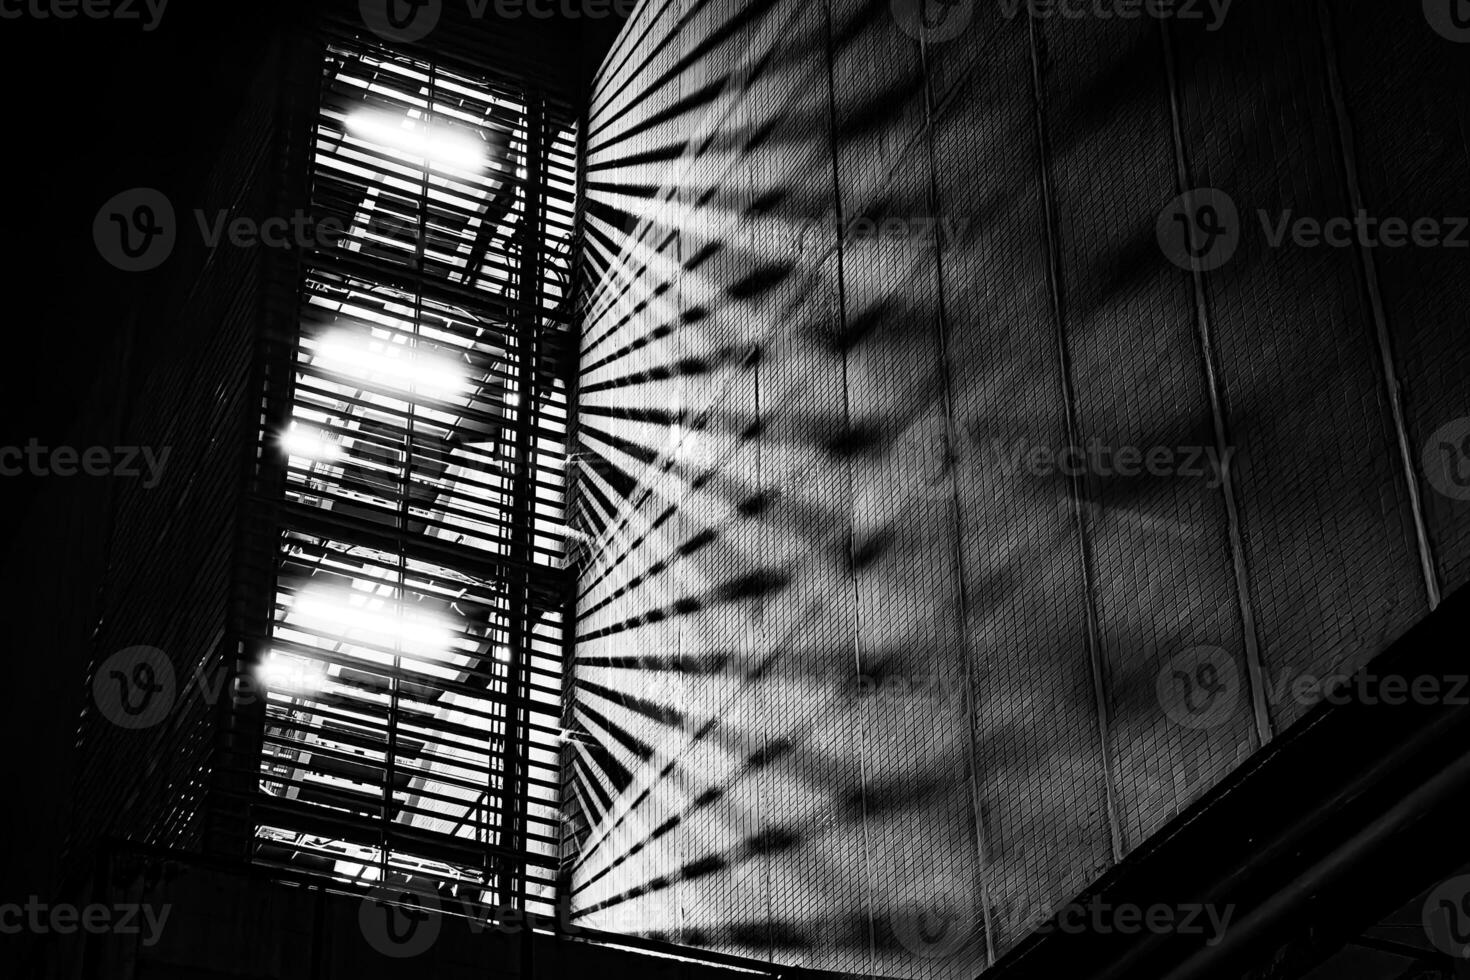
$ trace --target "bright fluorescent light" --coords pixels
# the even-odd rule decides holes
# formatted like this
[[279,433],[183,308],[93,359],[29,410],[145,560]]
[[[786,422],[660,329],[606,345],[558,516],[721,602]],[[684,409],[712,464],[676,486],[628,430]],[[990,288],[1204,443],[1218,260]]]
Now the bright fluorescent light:
[[482,171],[488,164],[487,145],[473,135],[446,129],[442,124],[429,127],[423,119],[415,119],[381,110],[359,109],[346,119],[347,130],[355,137],[399,152],[416,159],[425,160],[435,169],[455,169],[467,171]]
[[257,678],[268,691],[297,696],[307,696],[319,693],[325,688],[326,675],[323,665],[317,662],[272,650],[255,671]]
[[327,370],[361,381],[445,400],[450,400],[465,393],[468,382],[461,364],[450,358],[425,353],[403,344],[390,343],[358,332],[338,331],[323,337],[315,348],[316,363]]
[[455,632],[446,618],[412,611],[400,613],[393,609],[393,600],[354,591],[308,590],[298,593],[292,607],[293,620],[321,632],[385,648],[396,648],[404,652],[433,659],[444,659],[452,649]]
[[289,428],[280,436],[280,446],[290,457],[298,457],[313,461],[334,460],[341,455],[341,447],[322,430],[292,422]]

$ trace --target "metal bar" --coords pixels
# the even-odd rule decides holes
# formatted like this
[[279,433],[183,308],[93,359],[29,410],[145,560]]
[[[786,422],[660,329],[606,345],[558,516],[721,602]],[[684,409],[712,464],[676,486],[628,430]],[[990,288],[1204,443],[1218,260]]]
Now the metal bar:
[[[537,342],[541,321],[536,313],[523,319],[517,349],[520,372],[516,458],[519,464],[512,499],[516,514],[511,555],[525,565],[531,564],[532,526],[536,516],[527,477],[536,451],[528,418],[536,416],[538,379]],[[543,174],[542,150],[547,137],[543,109],[539,95],[533,92],[526,99],[527,182],[521,218],[521,269],[518,298],[535,311],[541,305],[539,268]],[[520,727],[522,712],[515,709],[510,715],[512,731],[508,732],[505,769],[501,834],[502,846],[513,851],[521,845],[526,805],[521,779],[524,729]],[[514,579],[510,589],[510,660],[507,670],[511,692],[518,696],[528,682],[523,666],[526,642],[530,630],[529,589]],[[501,885],[509,905],[509,888],[524,873],[523,867],[513,863]]]

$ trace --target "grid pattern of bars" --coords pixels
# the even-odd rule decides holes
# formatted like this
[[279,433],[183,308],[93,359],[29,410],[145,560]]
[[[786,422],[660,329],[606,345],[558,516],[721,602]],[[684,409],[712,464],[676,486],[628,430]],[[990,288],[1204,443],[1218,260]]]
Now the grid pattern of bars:
[[255,675],[265,699],[256,809],[255,860],[365,882],[388,880],[454,894],[459,901],[547,910],[555,899],[565,570],[566,316],[574,206],[574,127],[559,106],[506,81],[335,39],[327,47],[310,162],[310,212],[324,244],[304,263],[297,330],[290,343],[290,400],[286,424],[262,427],[261,449],[284,463],[275,523],[274,602]]

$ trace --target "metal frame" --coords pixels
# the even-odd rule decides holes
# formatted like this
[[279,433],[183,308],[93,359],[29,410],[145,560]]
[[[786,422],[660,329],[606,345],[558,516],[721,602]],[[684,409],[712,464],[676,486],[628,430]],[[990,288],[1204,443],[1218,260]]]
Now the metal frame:
[[236,678],[264,686],[264,704],[236,704],[220,801],[247,812],[256,864],[315,873],[346,883],[384,881],[443,891],[471,904],[546,911],[553,907],[558,853],[564,602],[569,598],[565,520],[570,274],[575,197],[575,119],[567,109],[529,85],[484,69],[407,55],[340,32],[323,37],[317,52],[322,72],[303,181],[308,214],[346,226],[343,237],[302,257],[295,321],[268,338],[251,525],[255,554],[241,588],[270,600],[268,616],[245,616]]

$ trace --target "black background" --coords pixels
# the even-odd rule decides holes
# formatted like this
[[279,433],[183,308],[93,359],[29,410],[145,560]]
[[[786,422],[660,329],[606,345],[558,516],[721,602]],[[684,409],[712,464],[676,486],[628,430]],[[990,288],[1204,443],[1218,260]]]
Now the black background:
[[[92,242],[92,221],[103,202],[129,187],[156,187],[178,202],[196,199],[230,119],[244,96],[251,62],[281,18],[299,16],[298,5],[269,1],[172,0],[155,31],[144,32],[143,21],[0,19],[0,86],[5,104],[3,138],[4,235],[0,235],[0,281],[5,286],[4,373],[0,391],[0,445],[94,443],[95,435],[77,429],[79,397],[115,366],[106,360],[110,337],[123,326],[131,309],[146,305],[160,278],[120,273],[102,261]],[[6,806],[0,808],[0,893],[8,902],[51,890],[50,870],[66,829],[48,816],[71,795],[68,747],[48,735],[68,728],[55,715],[75,715],[75,703],[57,704],[46,692],[69,681],[53,677],[63,665],[59,651],[17,649],[8,641],[0,649],[0,676],[7,687],[0,737],[6,747]],[[33,559],[10,548],[45,480],[0,477],[0,538],[9,564]],[[67,604],[58,596],[55,608],[16,608],[4,598],[0,604],[9,623],[17,617],[53,615]]]
[[[176,201],[195,197],[215,148],[248,83],[247,65],[278,17],[296,15],[277,0],[238,3],[215,0],[171,0],[155,31],[145,32],[142,21],[0,19],[0,91],[5,92],[4,214],[0,272],[12,302],[5,340],[5,371],[0,407],[0,445],[23,445],[31,436],[55,444],[70,435],[78,398],[109,365],[102,363],[108,336],[121,328],[128,310],[141,301],[157,277],[119,273],[101,259],[92,243],[92,221],[101,205],[116,193],[137,186],[157,187]],[[8,542],[42,484],[25,478],[0,479],[1,536]]]

